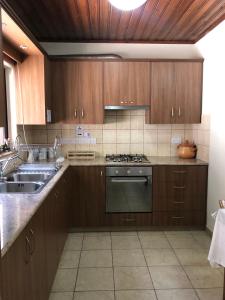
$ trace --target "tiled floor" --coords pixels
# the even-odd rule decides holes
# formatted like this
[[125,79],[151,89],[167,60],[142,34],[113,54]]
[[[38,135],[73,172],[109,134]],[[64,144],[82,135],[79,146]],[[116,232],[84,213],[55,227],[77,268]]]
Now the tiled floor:
[[146,231],[144,232],[78,233],[70,234],[66,243],[53,286],[51,295],[49,300],[167,300],[222,300],[223,269],[212,269],[207,260],[210,239],[204,231],[172,232],[156,232]]

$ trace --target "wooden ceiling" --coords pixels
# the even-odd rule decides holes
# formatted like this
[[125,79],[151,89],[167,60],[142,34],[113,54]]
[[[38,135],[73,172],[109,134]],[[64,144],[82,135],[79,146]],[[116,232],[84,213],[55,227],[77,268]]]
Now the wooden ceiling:
[[195,43],[208,32],[225,19],[225,0],[149,0],[142,6],[136,10],[127,12],[119,10],[111,6],[108,0],[6,0],[2,0],[3,6],[12,11],[18,16],[37,39],[38,41],[59,42],[123,42],[134,43],[138,42],[145,43]]

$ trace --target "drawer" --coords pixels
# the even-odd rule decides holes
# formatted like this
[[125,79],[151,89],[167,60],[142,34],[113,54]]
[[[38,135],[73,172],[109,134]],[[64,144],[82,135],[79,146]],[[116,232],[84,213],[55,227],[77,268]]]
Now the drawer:
[[105,215],[105,226],[151,226],[152,224],[152,213],[109,213]]
[[200,211],[186,212],[182,211],[178,212],[173,211],[169,212],[154,212],[153,215],[153,225],[158,226],[205,226],[205,220],[206,216],[205,215],[205,211]]

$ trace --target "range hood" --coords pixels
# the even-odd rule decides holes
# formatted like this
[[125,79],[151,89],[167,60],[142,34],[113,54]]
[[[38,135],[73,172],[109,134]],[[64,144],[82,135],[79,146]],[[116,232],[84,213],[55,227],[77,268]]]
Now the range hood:
[[148,105],[128,105],[114,106],[108,105],[110,106],[104,106],[104,109],[107,110],[146,110],[150,108],[150,106]]

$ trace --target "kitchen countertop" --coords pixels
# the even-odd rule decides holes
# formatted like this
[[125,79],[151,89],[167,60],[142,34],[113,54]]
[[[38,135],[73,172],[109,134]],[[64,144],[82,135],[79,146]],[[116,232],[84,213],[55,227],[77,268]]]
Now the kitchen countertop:
[[[1,238],[1,252],[2,256],[3,256],[29,222],[33,216],[57,182],[69,166],[108,166],[112,165],[115,166],[124,165],[124,163],[118,163],[106,162],[104,158],[99,157],[94,160],[81,160],[65,161],[62,167],[56,174],[47,184],[40,193],[34,194],[0,194],[0,216]],[[148,157],[150,162],[146,163],[137,163],[136,165],[142,166],[157,165],[208,165],[208,163],[200,160],[191,159],[189,160],[172,157]],[[126,165],[130,165],[134,166],[134,163],[126,163]]]

